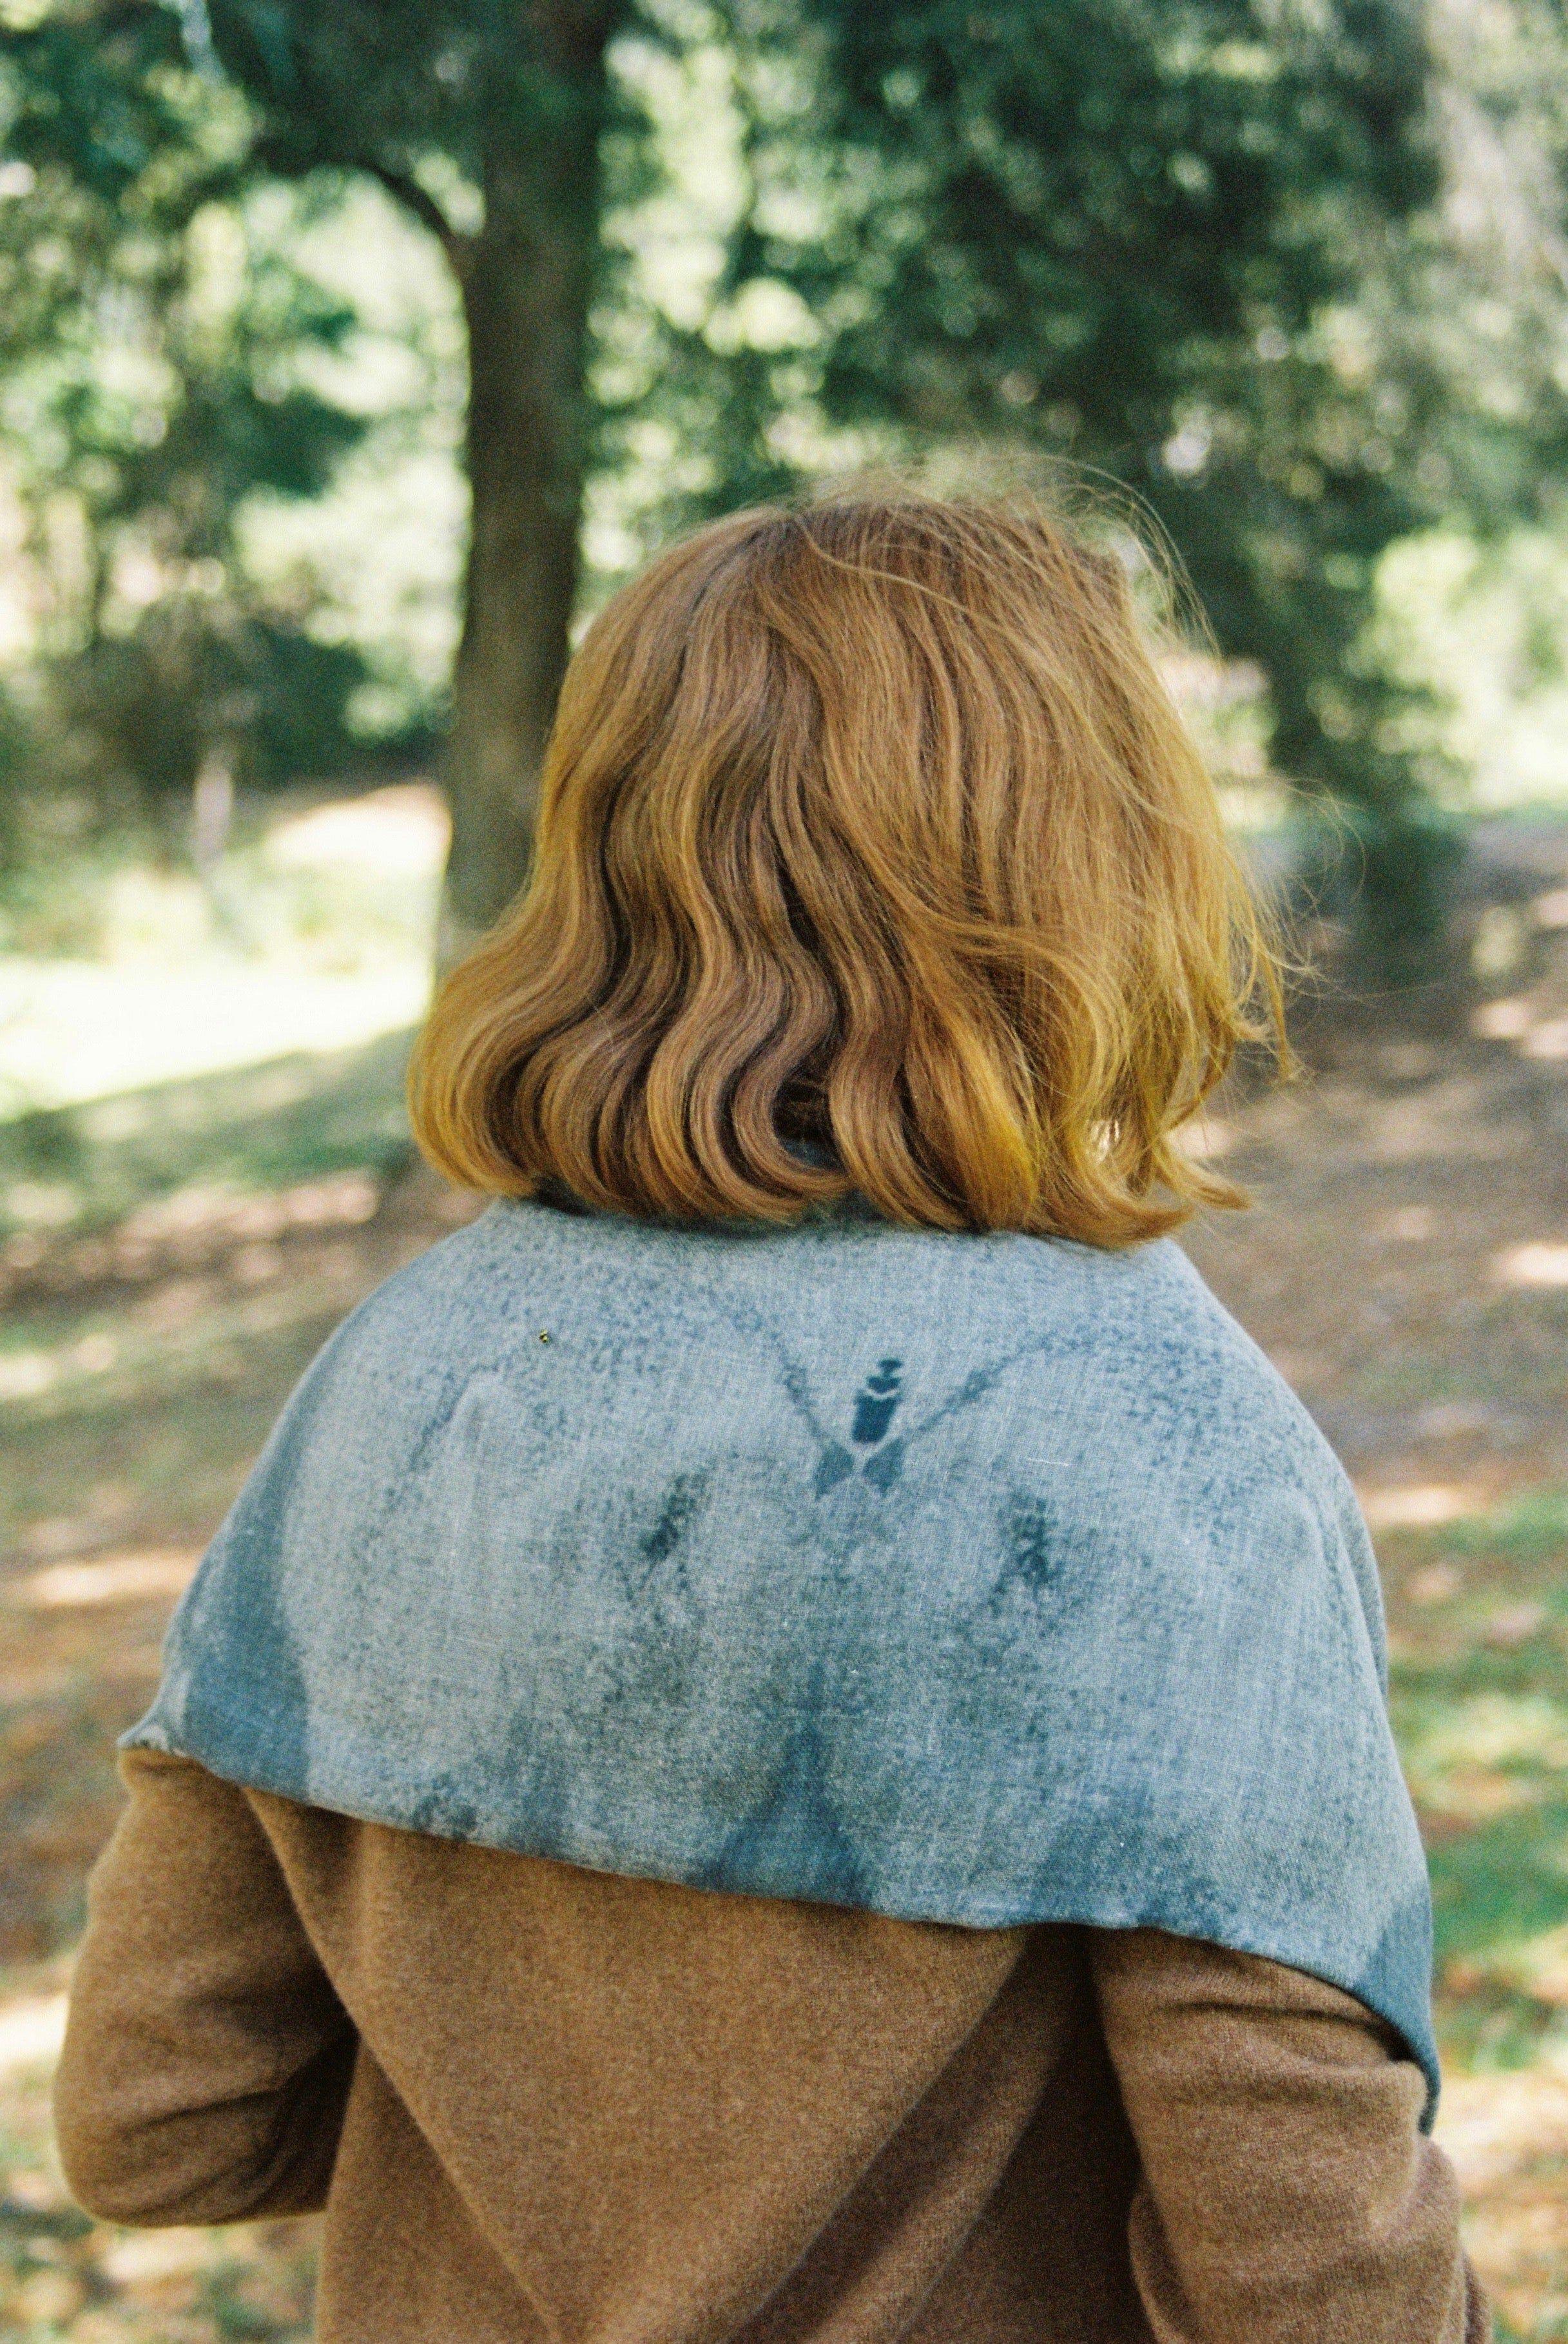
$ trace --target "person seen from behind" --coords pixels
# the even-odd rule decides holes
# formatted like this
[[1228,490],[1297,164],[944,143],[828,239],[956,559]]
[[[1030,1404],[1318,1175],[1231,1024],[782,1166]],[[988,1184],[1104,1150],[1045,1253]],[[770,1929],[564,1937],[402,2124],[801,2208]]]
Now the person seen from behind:
[[123,1745],[128,1807],[96,1873],[56,2099],[61,2156],[82,2204],[124,2223],[215,2223],[325,2209],[318,2330],[327,2344],[1477,2344],[1488,2318],[1460,2248],[1455,2177],[1434,2144],[1428,1881],[1385,1715],[1382,1615],[1368,1539],[1343,1473],[1303,1410],[1169,1237],[1194,1207],[1240,1202],[1179,1137],[1241,1044],[1281,1043],[1270,951],[1115,556],[1032,507],[870,493],[731,517],[669,550],[593,623],[565,680],[525,898],[444,985],[415,1056],[414,1128],[429,1159],[491,1209],[390,1278],[341,1327],[302,1380],[175,1619],[157,1702]]

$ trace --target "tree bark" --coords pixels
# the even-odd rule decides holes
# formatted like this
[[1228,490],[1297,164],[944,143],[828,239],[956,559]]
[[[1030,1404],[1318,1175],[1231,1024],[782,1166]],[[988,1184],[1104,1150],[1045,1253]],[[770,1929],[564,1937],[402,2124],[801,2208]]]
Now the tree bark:
[[526,880],[531,852],[541,763],[566,658],[578,578],[578,543],[586,452],[584,370],[600,217],[600,141],[604,115],[604,47],[619,8],[560,0],[533,13],[555,55],[557,102],[535,112],[524,137],[499,124],[484,164],[484,226],[464,242],[459,268],[470,353],[466,452],[472,502],[463,621],[454,675],[454,709],[443,773],[452,827],[438,950],[439,964],[450,966],[501,914]]

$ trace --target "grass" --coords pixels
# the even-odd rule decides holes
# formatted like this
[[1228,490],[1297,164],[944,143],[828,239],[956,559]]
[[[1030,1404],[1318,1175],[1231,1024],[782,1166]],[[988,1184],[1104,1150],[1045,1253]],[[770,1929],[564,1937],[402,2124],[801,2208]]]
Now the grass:
[[410,1149],[401,1093],[410,1037],[405,1030],[340,1052],[299,1052],[254,1066],[228,1070],[71,1106],[28,1112],[0,1124],[0,1237],[92,1232],[114,1225],[177,1192],[193,1189],[273,1190],[362,1166],[388,1177],[409,1162]]
[[1440,2016],[1447,2055],[1463,2069],[1517,2066],[1559,2046],[1568,2057],[1568,1490],[1545,1488],[1482,1516],[1460,1519],[1431,1532],[1385,1532],[1381,1543],[1394,1634],[1391,1700],[1397,1738],[1428,1841],[1433,1890]]

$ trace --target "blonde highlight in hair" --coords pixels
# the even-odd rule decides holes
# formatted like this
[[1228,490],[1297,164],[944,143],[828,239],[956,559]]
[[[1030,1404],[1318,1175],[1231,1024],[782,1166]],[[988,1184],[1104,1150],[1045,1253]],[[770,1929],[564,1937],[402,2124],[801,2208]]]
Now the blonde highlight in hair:
[[535,874],[518,907],[445,982],[416,1054],[410,1092],[419,1144],[441,1172],[477,1189],[523,1196],[551,1181],[592,1206],[654,1218],[787,1220],[854,1189],[895,1222],[949,1229],[1017,1229],[1118,1247],[1165,1232],[1199,1204],[1244,1201],[1181,1150],[1175,1137],[1248,1040],[1282,1041],[1278,979],[1259,917],[1223,837],[1214,791],[1146,645],[1124,567],[1032,508],[892,494],[739,513],[674,546],[606,606],[571,662],[543,780]]

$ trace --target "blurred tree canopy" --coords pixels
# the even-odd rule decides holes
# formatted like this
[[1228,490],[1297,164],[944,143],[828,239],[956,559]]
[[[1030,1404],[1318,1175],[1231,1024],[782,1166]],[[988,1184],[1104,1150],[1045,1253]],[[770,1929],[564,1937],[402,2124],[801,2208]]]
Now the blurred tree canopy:
[[837,338],[826,395],[846,412],[887,403],[927,430],[1006,419],[1133,488],[1169,532],[1226,652],[1256,662],[1269,680],[1281,769],[1356,807],[1367,849],[1395,845],[1412,896],[1421,882],[1416,777],[1390,736],[1391,685],[1356,660],[1380,553],[1431,510],[1418,487],[1423,402],[1390,397],[1388,378],[1336,338],[1332,318],[1440,189],[1421,18],[1401,0],[1329,7],[1260,7],[1243,0],[1060,0],[968,11],[942,3],[881,12],[845,0],[816,0],[832,34],[844,143],[870,149],[880,167],[858,248],[891,335],[868,314]]
[[[282,178],[330,200],[358,176],[387,190],[444,254],[467,323],[471,531],[445,772],[455,820],[448,910],[452,946],[496,914],[525,871],[539,761],[582,583],[582,515],[627,564],[665,529],[868,457],[938,459],[989,445],[1092,469],[1142,500],[1189,570],[1224,654],[1267,680],[1273,769],[1349,812],[1365,904],[1392,947],[1430,927],[1452,835],[1431,810],[1409,702],[1368,627],[1384,550],[1456,510],[1482,532],[1539,510],[1565,450],[1563,171],[1568,42],[1553,0],[1060,0],[972,7],[934,0],[345,0],[330,10],[273,0],[10,0],[0,19],[7,184],[26,196],[0,211],[0,267],[12,272],[0,379],[36,529],[77,542],[79,585],[50,618],[46,667],[82,752],[159,785],[191,777],[217,742],[243,772],[305,771],[338,752],[355,657],[245,591],[233,516],[253,491],[312,496],[359,427],[317,389],[303,358],[351,323],[277,251],[237,271],[221,252],[246,189]],[[705,256],[697,289],[651,288],[649,258],[674,204]],[[686,88],[682,139],[663,101]],[[723,201],[696,186],[723,164]]]
[[187,71],[176,24],[161,12],[117,12],[88,40],[80,23],[50,17],[13,48],[6,148],[11,199],[0,207],[0,371],[7,450],[43,552],[47,594],[40,622],[47,757],[59,783],[85,775],[115,804],[189,789],[194,773],[216,758],[230,779],[267,780],[329,769],[346,754],[343,706],[360,672],[352,652],[315,641],[285,610],[265,608],[248,589],[235,546],[235,519],[247,495],[317,496],[360,425],[296,379],[300,349],[336,345],[352,321],[276,257],[249,268],[229,205],[249,166],[249,129],[240,103],[203,88]]
[[601,147],[609,106],[605,46],[632,13],[619,0],[342,0],[329,9],[282,0],[212,0],[202,33],[258,111],[255,166],[298,177],[324,170],[368,172],[435,236],[459,283],[467,329],[469,369],[466,454],[471,510],[462,630],[457,655],[446,776],[454,824],[445,899],[450,951],[483,929],[515,892],[528,864],[537,778],[565,659],[578,583],[578,546],[588,445],[584,379],[602,197]]
[[[1568,245],[1563,235],[1568,54],[1557,7],[1385,0],[1329,9],[1223,0],[1057,0],[1050,9],[807,0],[750,15],[753,56],[797,57],[803,25],[819,40],[806,100],[800,66],[754,76],[751,156],[755,188],[743,268],[796,288],[819,329],[812,353],[822,403],[835,421],[898,426],[913,448],[979,439],[1056,454],[1132,490],[1179,555],[1225,654],[1267,677],[1276,769],[1333,802],[1353,836],[1337,868],[1391,974],[1421,955],[1460,844],[1432,802],[1411,697],[1370,640],[1380,560],[1389,546],[1455,513],[1483,536],[1553,503],[1568,450]],[[803,114],[812,122],[821,236],[799,234]],[[740,479],[759,479],[773,418],[745,384],[752,433]]]

